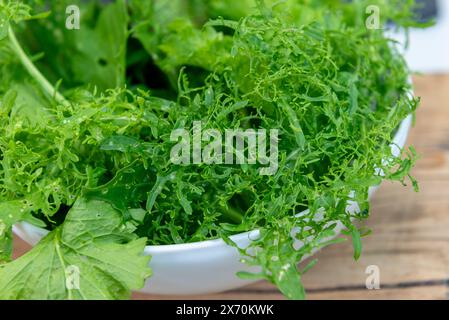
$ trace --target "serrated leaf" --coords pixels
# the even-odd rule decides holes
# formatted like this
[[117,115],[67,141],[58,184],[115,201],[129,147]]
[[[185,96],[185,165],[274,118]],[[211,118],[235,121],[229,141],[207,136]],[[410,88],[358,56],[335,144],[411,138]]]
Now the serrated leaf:
[[145,279],[151,274],[148,265],[150,257],[142,255],[146,240],[142,238],[136,240],[134,235],[123,225],[121,215],[106,202],[78,200],[70,211],[63,225],[53,231],[28,253],[14,261],[0,267],[0,299],[124,299],[129,298],[130,290],[142,288]]

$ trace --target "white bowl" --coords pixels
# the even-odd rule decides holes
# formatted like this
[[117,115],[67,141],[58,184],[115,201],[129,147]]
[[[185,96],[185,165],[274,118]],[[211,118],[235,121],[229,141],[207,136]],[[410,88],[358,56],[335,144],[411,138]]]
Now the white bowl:
[[[251,281],[239,279],[235,274],[240,271],[258,271],[240,262],[241,258],[237,249],[228,245],[220,239],[192,243],[171,245],[149,246],[145,247],[145,253],[152,256],[150,266],[153,270],[153,276],[146,282],[145,286],[141,291],[146,293],[159,294],[174,294],[181,295],[214,293],[237,288],[251,283]],[[13,230],[18,236],[31,245],[34,245],[49,232],[25,222],[15,224]],[[401,124],[395,136],[394,141],[391,147],[393,156],[399,156],[400,149],[404,147],[413,118],[409,115]],[[245,248],[250,244],[251,240],[257,238],[259,232],[257,230],[235,235],[230,238],[240,247]],[[348,210],[357,210],[357,203],[348,203]],[[375,192],[378,186],[370,188],[370,196]],[[338,225],[335,230],[337,234],[341,231],[342,226]]]

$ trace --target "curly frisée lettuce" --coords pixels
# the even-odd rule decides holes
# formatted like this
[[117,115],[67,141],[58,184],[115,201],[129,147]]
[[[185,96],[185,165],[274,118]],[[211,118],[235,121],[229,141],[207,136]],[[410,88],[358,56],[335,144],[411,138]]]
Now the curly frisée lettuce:
[[[390,148],[395,131],[403,119],[415,111],[419,101],[410,96],[409,71],[394,42],[386,37],[383,29],[370,29],[365,26],[367,6],[376,4],[380,11],[380,25],[393,20],[398,28],[413,25],[413,1],[341,1],[335,0],[233,1],[198,0],[110,1],[8,1],[0,0],[0,299],[128,299],[131,290],[141,288],[150,273],[143,246],[191,242],[222,238],[233,246],[230,235],[259,228],[260,236],[246,249],[240,249],[244,263],[261,267],[258,274],[239,273],[239,277],[265,279],[275,284],[288,299],[302,299],[306,296],[300,278],[316,261],[304,266],[299,262],[316,249],[345,239],[329,240],[337,224],[343,224],[354,244],[355,258],[361,255],[361,237],[367,233],[354,224],[369,216],[368,188],[388,179],[418,186],[409,173],[416,158],[413,149],[403,150],[400,157],[393,157]],[[173,130],[192,127],[199,120],[204,130],[251,129],[279,130],[278,169],[273,175],[259,175],[260,164],[203,164],[179,165],[171,162],[170,153],[175,143],[170,138]],[[12,226],[21,220],[47,229],[51,232],[25,255],[11,262]],[[82,19],[79,31],[65,28],[68,5],[78,5]],[[356,212],[347,212],[347,201],[356,201],[361,209]],[[70,279],[75,270],[78,277],[74,287]]]

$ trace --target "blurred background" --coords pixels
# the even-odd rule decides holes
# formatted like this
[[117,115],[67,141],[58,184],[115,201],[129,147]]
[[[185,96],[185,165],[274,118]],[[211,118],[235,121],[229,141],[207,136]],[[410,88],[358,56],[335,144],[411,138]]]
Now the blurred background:
[[[405,54],[410,66],[414,71],[426,73],[445,73],[449,72],[449,1],[445,0],[417,0],[422,7],[419,11],[419,19],[424,22],[435,20],[435,26],[425,29],[415,29],[410,32],[410,39],[409,47]],[[404,41],[404,35],[396,35],[396,38],[402,42]]]

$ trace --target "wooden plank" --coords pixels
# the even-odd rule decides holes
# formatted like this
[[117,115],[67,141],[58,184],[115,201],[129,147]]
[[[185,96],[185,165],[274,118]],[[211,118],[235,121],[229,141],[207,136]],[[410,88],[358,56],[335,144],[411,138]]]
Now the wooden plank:
[[[398,184],[385,183],[373,199],[371,216],[366,225],[373,230],[373,234],[364,239],[362,258],[357,262],[353,260],[351,243],[347,242],[324,249],[315,256],[320,260],[318,264],[304,276],[303,280],[308,292],[308,299],[449,299],[449,75],[415,77],[416,94],[422,97],[422,105],[417,114],[417,121],[409,140],[421,156],[413,173],[420,183],[420,193],[414,193],[410,186],[404,187]],[[265,282],[259,282],[247,287],[218,294],[188,297],[190,299],[283,299],[274,286]],[[377,265],[380,271],[380,290],[367,290],[365,286],[366,276],[366,268],[370,265]],[[133,299],[182,299],[186,297],[182,296],[160,296],[135,293]],[[28,249],[22,243],[16,242],[16,253],[19,254]]]

